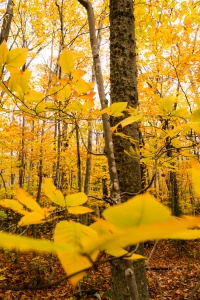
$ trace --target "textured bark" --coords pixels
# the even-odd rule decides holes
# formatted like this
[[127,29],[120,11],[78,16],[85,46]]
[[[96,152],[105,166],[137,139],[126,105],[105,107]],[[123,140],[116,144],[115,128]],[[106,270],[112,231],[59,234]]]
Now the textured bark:
[[[137,108],[138,102],[136,74],[137,76],[135,45],[134,26],[133,1],[127,0],[122,1],[110,0],[110,70],[111,92],[111,103],[122,102],[128,102],[128,105]],[[114,147],[120,190],[122,192],[128,192],[137,193],[141,188],[141,173],[139,156],[131,157],[124,153],[125,150],[129,152],[129,148],[133,147],[136,153],[139,153],[139,141],[140,135],[137,122],[123,128],[123,133],[129,136],[135,142],[131,144],[130,139],[123,139],[118,136],[113,136]],[[137,291],[133,297],[132,297],[126,276],[124,276],[125,268],[127,271],[127,263],[122,260],[114,263],[112,266],[113,300],[137,299]],[[139,295],[139,299],[144,300],[148,299],[148,295],[145,270],[143,261],[138,261],[130,264],[129,269],[134,271]],[[118,118],[111,118],[111,124],[114,125],[121,120]],[[127,197],[125,195],[122,201],[126,201]],[[140,254],[142,250],[142,246],[140,246]]]
[[0,45],[4,40],[7,41],[8,39],[8,38],[10,30],[12,20],[13,16],[13,1],[11,0],[9,0],[7,6],[6,12],[3,18],[3,22],[2,27],[0,34]]
[[[136,62],[135,43],[134,30],[133,1],[125,0],[127,1],[117,1],[111,0],[110,3],[110,70],[111,92],[111,101],[112,103],[124,101],[133,107],[137,109],[138,101],[136,75]],[[139,156],[134,158],[129,156],[124,153],[124,150],[129,151],[130,146],[139,151],[139,132],[137,122],[123,128],[123,133],[133,138],[135,143],[131,145],[130,141],[118,137],[114,139],[114,149],[116,157],[120,188],[121,192],[138,192],[141,188],[141,181]],[[111,120],[112,126],[119,122],[119,118],[115,118]]]

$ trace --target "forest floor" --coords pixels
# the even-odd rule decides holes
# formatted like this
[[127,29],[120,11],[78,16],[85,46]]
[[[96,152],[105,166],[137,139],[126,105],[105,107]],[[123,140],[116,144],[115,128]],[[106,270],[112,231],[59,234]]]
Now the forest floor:
[[[64,279],[59,285],[38,290],[38,285],[41,285],[49,276],[48,255],[38,255],[32,261],[32,253],[23,253],[17,254],[13,251],[6,251],[0,250],[0,288],[5,287],[5,289],[0,289],[0,300],[20,299],[51,300],[55,299],[57,300],[64,299],[68,300],[87,299],[96,299],[89,295],[92,290],[96,290],[100,295],[102,300],[112,299],[111,293],[110,272],[109,263],[98,266],[98,270],[91,270],[85,276],[81,285],[82,289],[87,291],[77,298],[77,289],[73,290],[72,286]],[[152,242],[146,243],[145,253],[146,257],[151,256],[149,263],[150,270],[147,267],[147,275],[150,295],[150,299],[179,300],[190,299],[191,292],[200,280],[200,249],[198,241],[175,242],[171,241],[159,241],[156,245]],[[54,264],[54,276],[53,281],[65,275],[64,271],[57,258],[53,256]],[[200,300],[200,287],[191,299]],[[22,287],[25,285],[33,286],[34,289],[30,290]]]

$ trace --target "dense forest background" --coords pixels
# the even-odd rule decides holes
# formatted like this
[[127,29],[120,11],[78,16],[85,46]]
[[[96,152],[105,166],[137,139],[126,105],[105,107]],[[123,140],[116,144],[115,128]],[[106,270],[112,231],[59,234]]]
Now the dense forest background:
[[[163,206],[155,207],[155,212],[168,218],[168,214],[164,207],[170,208],[173,216],[179,217],[186,215],[198,216],[200,212],[199,169],[200,99],[199,79],[200,60],[199,1],[156,1],[150,0],[133,2],[134,15],[129,9],[130,3],[115,7],[113,1],[90,1],[88,6],[88,0],[74,1],[9,0],[0,2],[1,23],[0,40],[0,63],[1,67],[0,86],[0,215],[1,231],[20,235],[53,240],[55,225],[57,229],[55,237],[55,242],[63,242],[58,236],[65,226],[56,225],[59,220],[72,220],[98,231],[109,230],[119,235],[108,225],[91,225],[95,219],[103,217],[114,226],[137,226],[129,221],[118,223],[119,212],[110,210],[115,214],[102,212],[134,196],[149,192],[140,210],[146,209],[153,214],[155,197]],[[132,36],[127,33],[126,44],[132,46],[133,66],[123,58],[123,52],[129,51],[115,35],[116,9],[125,17],[130,13]],[[96,257],[95,249],[85,247],[92,258],[74,269],[64,263],[64,254],[58,255],[65,270],[69,271],[69,275],[91,267],[93,261]],[[133,244],[145,241],[171,237],[172,232],[162,236],[158,229],[157,235],[137,239]],[[111,241],[101,242],[100,251],[105,243],[109,254],[120,257],[128,254],[111,249]],[[90,21],[90,13],[86,14],[92,6],[94,11],[93,27],[95,34],[95,46],[92,36]],[[114,286],[120,284],[114,269],[120,267],[113,264],[111,271]],[[53,260],[51,253],[48,262],[50,268],[49,283],[53,278]],[[181,227],[180,231],[200,224],[191,217],[191,223]],[[134,299],[150,299],[148,295],[144,296],[133,289]],[[70,282],[75,286],[82,276],[82,272],[73,278]],[[101,58],[102,84],[98,76],[99,56]],[[130,239],[115,245],[123,248],[131,244]],[[137,271],[145,268],[139,263],[135,268],[136,279],[138,278]],[[130,218],[127,205],[122,218]],[[181,297],[186,297],[198,284],[185,292],[185,296],[180,292]],[[173,299],[163,297],[159,283],[159,299]],[[114,150],[110,149],[109,138],[113,138]],[[183,237],[197,239],[200,233]],[[32,245],[23,250],[36,250],[37,246]],[[114,293],[112,299],[123,300],[128,298],[121,298]],[[11,249],[16,247],[16,241],[14,245],[0,245]],[[182,246],[180,240],[175,246],[179,251]],[[127,27],[121,27],[123,39]],[[119,178],[119,188],[115,186],[117,174]],[[149,224],[149,219],[145,216],[143,225]],[[16,261],[20,260],[20,255],[14,252]],[[84,233],[94,239],[87,229]],[[5,260],[5,252],[1,252],[2,260]],[[131,65],[132,71],[131,76],[127,65]],[[37,278],[35,286],[42,283]],[[115,153],[116,167],[112,160]],[[197,245],[194,240],[192,244],[195,250]],[[33,258],[37,260],[36,253],[32,252]],[[156,216],[154,222],[162,222]],[[106,293],[105,297],[109,298],[112,294]],[[123,71],[120,65],[120,59],[124,67]],[[196,263],[197,256],[192,252]],[[2,275],[2,282],[7,277]],[[134,280],[129,286],[129,292]],[[131,209],[137,209],[134,205]],[[53,247],[49,251],[55,251]]]

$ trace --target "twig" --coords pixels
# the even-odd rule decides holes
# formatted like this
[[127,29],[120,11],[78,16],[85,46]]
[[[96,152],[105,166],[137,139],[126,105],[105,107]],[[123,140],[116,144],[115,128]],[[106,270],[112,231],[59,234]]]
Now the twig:
[[194,294],[197,292],[200,287],[200,280],[197,284],[192,290],[188,298],[188,300],[194,299],[193,298]]
[[155,241],[157,242],[155,242],[153,247],[147,260],[146,265],[148,265],[153,254],[158,243],[158,240]]
[[148,270],[150,271],[152,275],[155,279],[157,283],[160,295],[160,299],[163,300],[164,300],[163,294],[160,283],[157,277],[154,272],[152,272],[151,268],[147,265]]

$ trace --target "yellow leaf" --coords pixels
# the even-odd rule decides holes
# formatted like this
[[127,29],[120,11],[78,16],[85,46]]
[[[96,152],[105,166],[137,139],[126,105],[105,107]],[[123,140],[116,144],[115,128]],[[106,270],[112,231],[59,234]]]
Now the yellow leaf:
[[21,219],[18,223],[18,226],[24,226],[28,225],[37,224],[45,223],[46,221],[45,222],[44,218],[49,216],[49,213],[45,213],[45,211],[42,212],[44,213],[39,213],[35,211],[31,212],[27,214],[23,217]]
[[54,203],[59,205],[63,207],[66,207],[67,205],[63,195],[61,191],[57,189],[56,188],[51,178],[46,178],[45,177],[44,182],[43,190],[47,197]]
[[121,112],[125,110],[127,106],[127,102],[117,102],[119,103],[114,103],[112,104],[108,107],[100,111],[99,114],[102,114],[107,113],[109,115],[117,117],[125,115]]
[[22,189],[20,188],[18,188],[16,192],[16,196],[19,202],[21,203],[31,210],[32,210],[42,215],[44,215],[44,211],[43,210],[37,202],[27,193]]
[[196,229],[192,230],[189,229],[187,230],[176,233],[171,236],[172,239],[190,240],[196,239],[200,239],[200,230]]
[[27,48],[18,48],[14,49],[11,49],[8,54],[7,56],[6,63],[6,67],[13,67],[18,68],[24,65],[26,61],[28,50]]
[[59,63],[62,69],[62,73],[63,72],[70,75],[74,69],[74,63],[75,65],[74,59],[73,52],[67,49],[64,49],[61,54],[60,57]]
[[90,84],[86,82],[81,78],[77,78],[79,79],[74,79],[72,82],[73,87],[77,90],[78,94],[82,94],[86,93],[92,89]]
[[187,125],[191,127],[199,136],[200,134],[200,122],[189,122]]
[[84,204],[87,200],[87,197],[85,193],[81,192],[73,194],[71,194],[66,196],[65,199],[65,200],[67,204],[67,206],[75,206]]
[[113,256],[118,257],[124,256],[124,259],[133,260],[142,259],[146,258],[144,256],[137,254],[129,254],[129,252],[120,247],[110,247],[112,248],[105,249],[106,253],[107,253]]
[[200,223],[200,218],[193,218],[187,219],[187,218],[176,220],[178,219],[174,218],[169,221],[165,222],[161,222],[145,225],[141,225],[139,226],[126,228],[118,233],[110,235],[103,235],[96,238],[95,243],[91,243],[85,238],[83,246],[87,252],[91,254],[98,249],[107,249],[115,247],[120,247],[124,248],[131,245],[150,240],[169,239],[174,237],[188,228],[196,226]]
[[2,275],[0,275],[0,281],[2,281],[6,279],[6,277]]
[[175,104],[175,99],[173,97],[169,96],[168,97],[160,98],[158,102],[159,107],[161,111],[165,114],[171,112],[173,108],[174,102]]
[[0,69],[4,63],[5,64],[7,56],[9,51],[7,47],[7,45],[5,41],[5,40],[1,43],[0,48]]
[[45,101],[43,101],[39,103],[35,106],[35,111],[38,115],[39,114],[43,112],[45,112],[47,106]]
[[145,194],[136,196],[127,201],[127,202],[120,205],[108,208],[103,213],[104,218],[110,223],[120,228],[124,228],[134,226],[138,226],[142,224],[149,224],[157,222],[165,222],[171,219],[171,213],[169,209],[158,201],[152,196],[147,193]]
[[73,102],[68,105],[67,106],[67,110],[71,111],[72,110],[76,111],[77,112],[82,110],[83,109],[83,105],[79,102],[81,101],[78,101],[74,100]]
[[78,69],[74,70],[72,73],[72,77],[78,79],[76,78],[80,78],[87,73],[86,72],[86,71]]
[[39,240],[26,237],[18,236],[18,235],[0,232],[0,247],[3,248],[12,250],[13,249],[17,249],[23,251],[28,251],[32,250],[39,251],[50,252],[63,251],[63,248],[66,252],[66,249],[71,248],[67,245],[64,245],[66,246],[56,244],[47,240]]
[[74,207],[69,207],[68,210],[69,213],[74,214],[84,214],[88,213],[93,212],[93,210],[87,207],[83,206],[72,206]]
[[57,92],[56,95],[57,100],[64,101],[70,97],[71,95],[71,88],[69,84],[68,84],[63,87],[59,89],[61,90]]
[[11,209],[20,214],[26,215],[28,212],[24,210],[23,205],[18,202],[18,201],[10,199],[2,199],[4,200],[0,200],[0,206],[10,209]]
[[28,89],[28,85],[31,75],[32,72],[27,70],[24,72],[22,72],[22,71],[17,74],[11,74],[11,76],[9,80],[9,89],[13,92],[18,91],[19,87],[23,94],[25,94],[26,93]]
[[5,93],[9,95],[10,94],[11,94],[9,91],[7,82],[3,81],[5,82],[1,82],[0,80],[0,87]]
[[[116,230],[116,229],[113,225],[109,223],[106,220],[100,219],[98,217],[97,222],[96,222],[90,225],[91,228],[97,231],[99,235],[108,235],[112,236],[112,233],[115,232],[119,232],[119,230]],[[129,259],[131,260],[144,258],[143,256],[136,254],[129,254],[128,251],[127,251],[120,247],[111,247],[109,248],[105,248],[104,251],[105,251],[109,254],[116,257],[125,256],[127,256],[123,258]]]
[[143,116],[141,115],[135,115],[131,116],[125,119],[118,124],[121,124],[122,127],[124,127],[128,125],[133,123],[134,122],[138,122],[143,120]]
[[31,90],[27,92],[24,97],[27,101],[32,102],[36,102],[36,103],[40,102],[44,99],[45,95],[43,93],[33,90]]
[[[70,275],[83,270],[92,266],[92,262],[96,259],[98,252],[94,252],[94,254],[89,259],[85,256],[80,254],[80,252],[84,252],[84,248],[82,246],[82,242],[86,237],[90,238],[91,242],[94,241],[97,236],[97,233],[89,227],[79,223],[64,221],[62,221],[56,225],[54,237],[55,243],[62,244],[68,244],[73,249],[65,252],[58,251],[57,253],[60,260],[67,274]],[[85,272],[82,272],[69,279],[71,283],[75,286],[78,282],[83,276]]]

